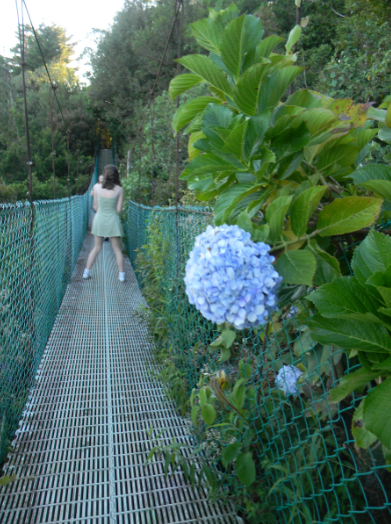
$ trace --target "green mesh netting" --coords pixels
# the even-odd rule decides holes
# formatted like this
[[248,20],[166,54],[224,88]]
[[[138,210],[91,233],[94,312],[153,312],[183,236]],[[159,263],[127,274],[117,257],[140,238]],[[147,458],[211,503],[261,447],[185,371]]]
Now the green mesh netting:
[[[355,358],[349,361],[342,350],[316,346],[299,327],[304,323],[293,315],[290,319],[285,308],[278,319],[265,330],[244,332],[239,335],[239,350],[252,369],[251,381],[256,391],[257,408],[252,427],[256,429],[252,448],[256,454],[257,463],[269,495],[268,500],[275,513],[275,523],[294,524],[324,523],[379,524],[391,524],[391,472],[387,471],[380,446],[366,450],[356,448],[351,432],[352,416],[360,400],[356,395],[348,404],[330,405],[329,390],[335,386],[339,365],[348,371],[359,365]],[[168,325],[164,335],[164,344],[176,354],[176,366],[181,372],[189,394],[196,385],[201,372],[222,369],[231,376],[238,372],[232,360],[218,365],[216,354],[208,351],[208,346],[218,335],[216,326],[206,320],[188,302],[183,285],[184,267],[196,235],[201,234],[213,220],[212,214],[193,209],[155,208],[129,203],[126,219],[126,236],[128,252],[133,265],[137,256],[136,249],[145,252],[145,245],[155,241],[157,250],[162,252],[159,283],[162,296],[160,307]],[[302,394],[293,400],[281,402],[275,384],[276,371],[284,365],[304,366],[308,374],[306,394]],[[233,475],[227,479],[227,488],[231,493],[243,489]],[[348,265],[352,253],[343,245],[343,257]],[[141,285],[148,286],[139,269],[138,277]],[[213,438],[219,440],[218,427]],[[156,244],[156,235],[160,235],[160,239]]]
[[92,185],[96,182],[98,170],[97,160],[90,188],[84,195],[58,200],[34,202],[34,222],[29,202],[14,205],[0,204],[0,464],[4,459],[7,448],[14,435],[24,406],[31,388],[47,341],[86,234],[92,205],[90,194]]

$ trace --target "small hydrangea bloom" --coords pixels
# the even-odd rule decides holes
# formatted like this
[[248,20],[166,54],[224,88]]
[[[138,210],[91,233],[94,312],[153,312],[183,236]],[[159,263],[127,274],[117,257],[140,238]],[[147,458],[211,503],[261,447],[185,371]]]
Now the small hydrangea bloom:
[[285,396],[294,395],[298,395],[299,393],[297,382],[299,378],[303,373],[300,369],[294,366],[290,365],[284,365],[279,371],[276,378],[276,384],[279,389],[282,390]]
[[208,226],[205,232],[196,237],[195,244],[186,266],[186,275],[184,279],[189,302],[197,308],[205,318],[219,324],[228,323],[234,325],[238,329],[248,328],[266,324],[269,314],[275,310],[277,305],[276,290],[282,279],[272,265],[274,258],[269,254],[270,246],[262,242],[254,243],[251,239],[251,235],[237,226],[222,225],[218,227]]
[[287,313],[286,318],[289,319],[295,316],[298,312],[298,308],[293,306],[291,306],[289,312]]

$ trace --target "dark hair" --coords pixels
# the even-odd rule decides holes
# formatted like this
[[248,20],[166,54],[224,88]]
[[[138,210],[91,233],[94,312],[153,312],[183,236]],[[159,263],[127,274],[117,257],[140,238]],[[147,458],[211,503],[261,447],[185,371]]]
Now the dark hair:
[[117,185],[121,186],[119,175],[119,173],[116,166],[110,164],[105,166],[103,170],[103,174],[104,178],[102,184],[102,188],[107,189],[112,189]]

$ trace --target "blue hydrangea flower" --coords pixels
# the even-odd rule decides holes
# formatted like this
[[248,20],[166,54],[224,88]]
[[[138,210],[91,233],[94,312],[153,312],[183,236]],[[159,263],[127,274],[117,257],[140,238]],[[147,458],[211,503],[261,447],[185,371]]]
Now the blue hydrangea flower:
[[249,328],[267,323],[268,315],[276,309],[277,303],[276,290],[282,279],[271,264],[275,258],[268,254],[271,247],[262,242],[254,243],[251,239],[251,235],[237,226],[222,225],[217,227],[208,226],[205,232],[196,237],[194,246],[186,266],[186,275],[184,279],[189,300],[202,314],[205,318],[219,324],[228,323],[234,325],[238,329]]
[[298,395],[299,393],[297,382],[299,378],[303,373],[300,369],[294,366],[290,365],[284,365],[279,371],[276,378],[276,384],[279,389],[282,390],[285,396],[294,395]]

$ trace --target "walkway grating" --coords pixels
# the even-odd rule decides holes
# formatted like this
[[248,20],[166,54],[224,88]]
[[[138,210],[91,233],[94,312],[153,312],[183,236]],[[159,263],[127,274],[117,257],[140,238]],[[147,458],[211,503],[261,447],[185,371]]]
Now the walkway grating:
[[237,523],[236,517],[219,504],[211,505],[204,492],[187,486],[180,471],[165,479],[163,463],[157,459],[146,467],[145,461],[154,444],[148,439],[147,431],[153,426],[157,432],[167,428],[160,441],[170,442],[173,436],[184,443],[188,438],[185,423],[163,397],[161,386],[145,373],[147,364],[152,365],[151,347],[147,339],[147,327],[135,313],[143,302],[134,273],[126,259],[127,282],[119,283],[115,258],[110,245],[106,243],[92,271],[92,278],[86,282],[81,278],[86,258],[92,246],[92,237],[88,234],[63,301],[37,373],[36,385],[28,400],[7,465],[7,475],[15,473],[18,479],[1,490],[0,497],[0,524],[7,524],[146,524]]

